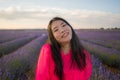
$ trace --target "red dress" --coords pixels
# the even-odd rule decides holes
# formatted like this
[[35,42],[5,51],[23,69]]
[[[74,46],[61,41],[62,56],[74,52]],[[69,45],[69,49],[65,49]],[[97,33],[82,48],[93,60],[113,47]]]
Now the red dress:
[[[36,69],[35,80],[59,80],[57,76],[54,74],[55,64],[52,58],[51,51],[51,49],[50,44],[46,43],[41,49],[40,54],[37,65]],[[89,54],[85,49],[84,52],[86,56],[86,66],[84,70],[81,71],[77,68],[79,67],[70,68],[71,64],[71,57],[72,51],[70,50],[67,54],[63,54],[65,53],[61,50],[60,51],[62,58],[63,63],[64,67],[63,65],[63,70],[64,80],[89,80],[90,77],[92,73],[92,67],[91,58]]]

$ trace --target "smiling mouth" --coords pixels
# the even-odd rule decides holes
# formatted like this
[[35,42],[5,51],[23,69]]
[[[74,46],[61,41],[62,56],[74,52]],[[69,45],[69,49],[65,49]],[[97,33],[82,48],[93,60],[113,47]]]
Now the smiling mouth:
[[69,32],[65,32],[61,37],[62,38],[67,37],[69,34]]

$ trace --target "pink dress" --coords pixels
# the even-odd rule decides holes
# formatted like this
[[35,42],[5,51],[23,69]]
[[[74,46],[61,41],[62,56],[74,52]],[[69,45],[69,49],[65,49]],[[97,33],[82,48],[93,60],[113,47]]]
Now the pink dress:
[[[51,51],[51,49],[50,44],[46,43],[41,49],[40,54],[37,65],[36,69],[35,80],[59,80],[57,76],[54,74],[55,64],[52,58]],[[80,71],[77,67],[71,68],[70,69],[71,61],[71,56],[72,52],[71,49],[68,53],[68,54],[65,55],[61,49],[60,53],[61,52],[63,63],[64,64],[63,69],[64,80],[89,80],[90,77],[92,73],[92,66],[91,59],[89,54],[86,50],[84,51],[86,56],[87,56],[86,58],[86,62],[87,64],[84,70]]]

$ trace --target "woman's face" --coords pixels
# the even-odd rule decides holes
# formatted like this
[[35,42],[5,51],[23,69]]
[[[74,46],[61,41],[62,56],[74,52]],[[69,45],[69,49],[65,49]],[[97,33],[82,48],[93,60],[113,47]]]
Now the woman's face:
[[69,25],[64,22],[65,21],[59,20],[57,20],[53,22],[51,26],[52,31],[53,35],[59,44],[60,43],[70,42],[70,41],[72,37],[72,31]]

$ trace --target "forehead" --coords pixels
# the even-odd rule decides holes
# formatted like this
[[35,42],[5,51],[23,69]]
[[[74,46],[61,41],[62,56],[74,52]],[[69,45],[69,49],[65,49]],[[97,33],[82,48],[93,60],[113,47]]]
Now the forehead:
[[65,22],[61,20],[57,20],[53,22],[51,26],[53,30],[54,27],[58,27],[65,23]]

